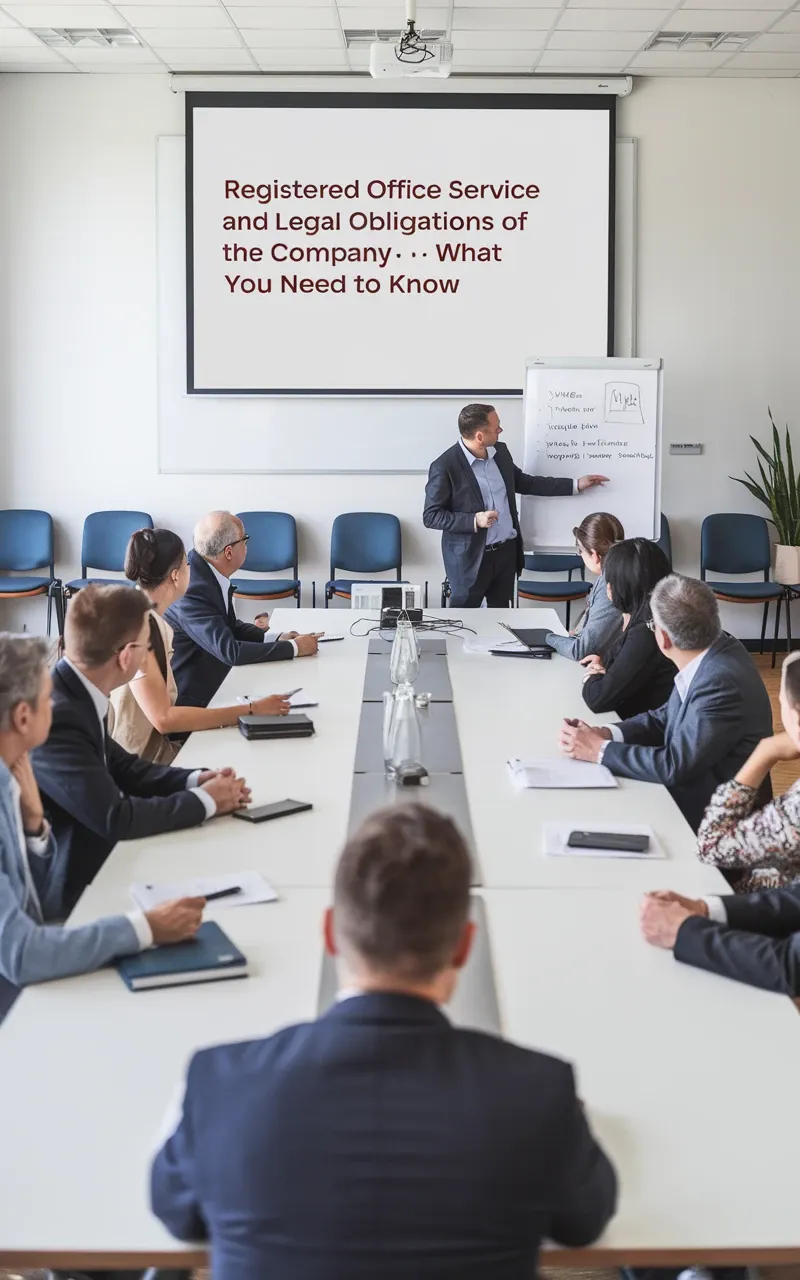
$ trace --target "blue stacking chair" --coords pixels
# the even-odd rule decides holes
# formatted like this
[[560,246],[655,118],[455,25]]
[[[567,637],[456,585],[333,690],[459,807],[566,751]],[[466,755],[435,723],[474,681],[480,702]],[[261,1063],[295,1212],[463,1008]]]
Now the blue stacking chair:
[[673,564],[672,555],[671,532],[667,517],[661,512],[660,536],[655,541],[664,553],[668,561],[671,569]]
[[[739,604],[763,604],[760,650],[763,654],[769,606],[772,601],[776,601],[776,614],[772,653],[772,667],[775,663],[781,604],[784,597],[784,586],[769,581],[771,564],[771,548],[767,522],[763,517],[751,514],[721,513],[705,517],[701,530],[701,579],[706,582],[708,571],[725,575],[734,574],[763,573],[763,580],[743,582],[708,580],[709,585],[718,599]],[[790,620],[787,615],[787,640],[790,640]]]
[[65,584],[65,595],[70,596],[89,584],[113,585],[133,585],[125,578],[90,577],[89,569],[120,573],[124,573],[124,563],[128,542],[134,532],[143,528],[154,528],[152,518],[147,512],[123,510],[95,511],[86,517],[83,528],[81,558],[81,577]]
[[373,578],[335,578],[337,569],[364,574],[372,574],[394,571],[398,582],[402,581],[402,542],[400,521],[394,514],[376,512],[352,512],[337,516],[332,526],[330,552],[330,578],[325,587],[325,608],[334,596],[351,599],[353,582],[372,582]]
[[[47,512],[31,509],[10,509],[0,511],[0,599],[20,599],[44,595],[48,596],[47,619],[47,634],[51,631],[52,601],[56,598],[59,625],[61,621],[58,594],[58,585],[54,570],[54,534],[52,516]],[[30,570],[48,568],[48,576],[30,576]]]
[[[569,631],[572,602],[585,598],[591,588],[585,580],[585,569],[581,556],[574,554],[528,553],[524,558],[526,571],[549,574],[566,573],[568,577],[552,581],[527,579],[521,578],[518,583],[518,598],[546,604],[565,603],[565,626]],[[581,574],[579,580],[573,580],[572,574],[577,571]]]
[[283,512],[252,511],[238,513],[237,517],[242,523],[249,538],[245,568],[260,573],[272,573],[291,568],[293,578],[237,577],[232,583],[236,597],[260,600],[275,600],[294,596],[298,609],[301,603],[301,583],[298,577],[298,543],[296,520],[291,514]]

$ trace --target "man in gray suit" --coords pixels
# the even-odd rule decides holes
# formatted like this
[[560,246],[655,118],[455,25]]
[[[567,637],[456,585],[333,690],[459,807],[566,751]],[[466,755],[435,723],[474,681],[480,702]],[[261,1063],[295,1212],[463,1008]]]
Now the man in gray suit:
[[[659,582],[651,595],[652,625],[660,649],[678,668],[673,692],[664,706],[609,727],[591,727],[581,721],[565,721],[559,738],[563,752],[575,759],[604,763],[615,775],[666,785],[691,827],[697,831],[706,806],[717,786],[735,775],[760,740],[772,733],[772,714],[768,694],[759,673],[741,642],[721,631],[716,597],[705,583],[675,573]],[[771,787],[767,776],[761,802],[771,797]]]

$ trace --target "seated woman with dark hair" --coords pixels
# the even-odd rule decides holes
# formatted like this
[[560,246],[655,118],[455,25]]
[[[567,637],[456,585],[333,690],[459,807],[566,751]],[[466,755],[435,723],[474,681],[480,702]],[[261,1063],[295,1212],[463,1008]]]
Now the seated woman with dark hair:
[[597,577],[587,597],[586,609],[577,626],[565,637],[551,632],[546,635],[546,643],[560,655],[579,662],[589,654],[598,654],[602,660],[619,633],[621,622],[620,616],[608,600],[603,569],[604,560],[610,548],[625,537],[622,525],[614,515],[603,512],[589,514],[573,531],[576,542],[576,549],[586,568]]
[[587,671],[583,685],[583,697],[588,706],[596,713],[613,711],[623,720],[664,705],[671,695],[676,669],[673,663],[661,653],[651,628],[650,595],[657,583],[671,573],[669,561],[656,543],[644,538],[632,538],[611,546],[605,558],[603,568],[609,600],[622,616],[622,632],[610,649],[605,666],[599,655],[593,654],[581,660]]

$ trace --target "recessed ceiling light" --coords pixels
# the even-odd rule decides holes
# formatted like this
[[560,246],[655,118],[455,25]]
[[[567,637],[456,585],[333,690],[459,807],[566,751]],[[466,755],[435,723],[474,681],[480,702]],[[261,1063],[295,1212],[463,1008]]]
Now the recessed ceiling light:
[[755,37],[757,33],[727,32],[696,32],[658,31],[645,46],[645,50],[662,49],[681,50],[685,52],[698,51],[723,51],[740,49]]
[[84,47],[119,48],[123,47],[140,46],[141,42],[132,30],[126,29],[95,29],[33,28],[33,33],[46,45],[53,48]]

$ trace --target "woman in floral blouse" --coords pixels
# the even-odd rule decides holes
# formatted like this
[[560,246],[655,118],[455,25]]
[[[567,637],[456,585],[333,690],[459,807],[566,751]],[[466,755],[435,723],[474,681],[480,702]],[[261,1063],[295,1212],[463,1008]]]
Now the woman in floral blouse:
[[800,759],[800,652],[787,657],[783,664],[779,706],[785,731],[761,741],[734,779],[717,787],[706,810],[698,832],[698,855],[700,860],[733,873],[729,878],[737,892],[748,893],[800,881],[800,779],[786,792],[760,810],[754,810],[758,791],[773,766],[779,762]]

